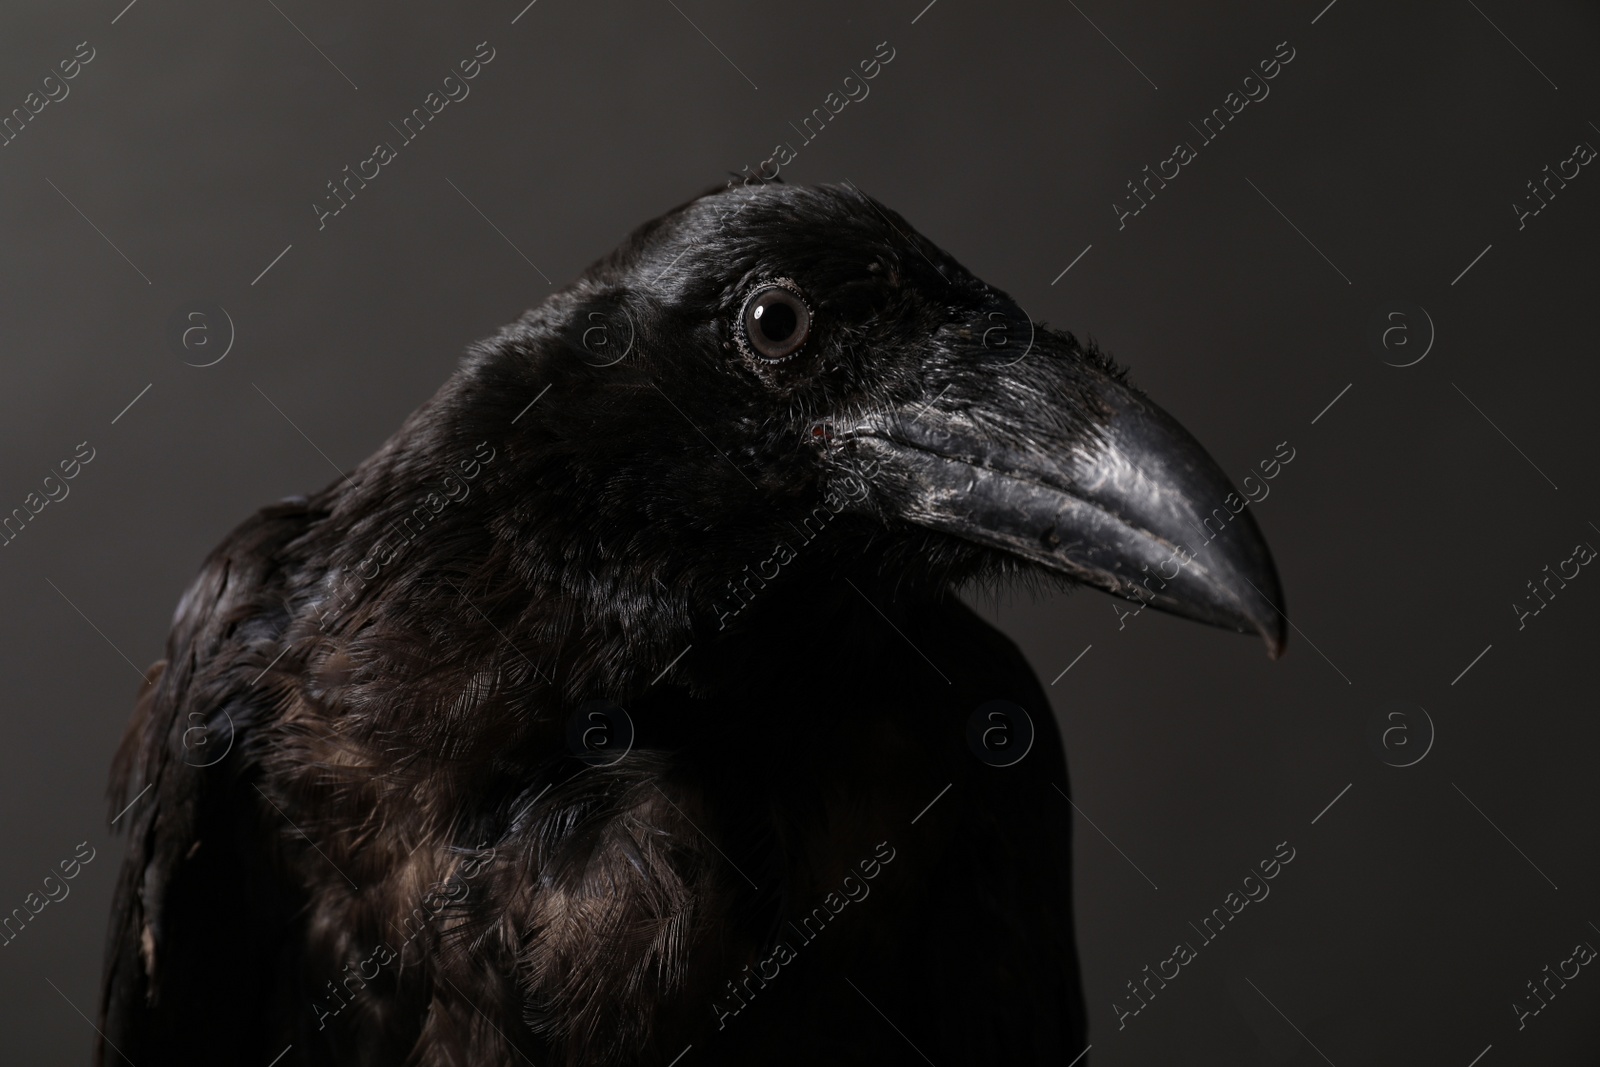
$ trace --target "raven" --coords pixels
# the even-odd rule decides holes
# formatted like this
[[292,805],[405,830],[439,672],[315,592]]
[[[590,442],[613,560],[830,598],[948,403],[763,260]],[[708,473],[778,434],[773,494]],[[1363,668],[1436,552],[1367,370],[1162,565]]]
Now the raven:
[[459,369],[372,457],[315,495],[266,506],[225,538],[180,600],[164,659],[152,667],[113,768],[112,809],[133,805],[106,953],[99,1062],[329,1065],[1067,1063],[1087,1042],[1072,920],[1065,757],[1046,696],[1018,649],[952,595],[964,583],[1045,576],[1264,638],[1274,658],[1286,640],[1276,571],[1252,517],[1203,448],[1092,345],[1046,327],[856,188],[756,183],[712,191],[644,225],[571,284],[468,353]]

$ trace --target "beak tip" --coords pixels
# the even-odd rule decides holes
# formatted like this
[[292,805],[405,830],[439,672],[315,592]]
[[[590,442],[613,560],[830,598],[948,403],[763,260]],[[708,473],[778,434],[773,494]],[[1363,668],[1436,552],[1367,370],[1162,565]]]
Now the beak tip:
[[[1269,660],[1276,661],[1282,658],[1287,649],[1288,633],[1287,619],[1274,601],[1267,601],[1265,605],[1271,609],[1271,614],[1261,613],[1253,620],[1253,629],[1264,640]],[[1281,594],[1277,599],[1281,601]]]

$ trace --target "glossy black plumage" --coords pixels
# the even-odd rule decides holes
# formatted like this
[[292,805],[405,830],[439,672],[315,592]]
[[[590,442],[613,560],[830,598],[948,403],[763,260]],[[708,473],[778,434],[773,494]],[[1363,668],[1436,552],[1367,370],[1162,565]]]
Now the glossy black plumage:
[[[1161,555],[1228,485],[1204,453],[1097,353],[1035,323],[892,213],[854,190],[760,185],[719,191],[647,224],[570,286],[470,353],[459,372],[370,459],[313,497],[267,507],[224,540],[187,593],[116,762],[113,809],[153,786],[126,820],[131,844],[113,913],[106,967],[103,1062],[220,1062],[302,1064],[668,1064],[748,1063],[1067,1063],[1086,1043],[1072,929],[1065,763],[1046,697],[1016,649],[950,595],[962,581],[1050,571],[1282,643],[1276,576],[1247,511],[1151,583]],[[781,279],[810,306],[811,332],[793,357],[770,363],[738,341],[746,298]],[[1023,706],[1040,732],[1028,757],[1004,769],[981,762],[967,741],[970,714],[995,698]],[[584,759],[572,744],[598,700],[624,708],[637,734],[626,756]]]

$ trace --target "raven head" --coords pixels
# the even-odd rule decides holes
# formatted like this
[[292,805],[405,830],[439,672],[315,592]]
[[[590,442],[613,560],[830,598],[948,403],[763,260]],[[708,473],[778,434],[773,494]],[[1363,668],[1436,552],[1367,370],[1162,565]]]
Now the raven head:
[[998,566],[1039,568],[1166,611],[1263,637],[1275,657],[1286,640],[1278,580],[1266,544],[1225,474],[1183,427],[1130,386],[1107,357],[1068,334],[1032,322],[1009,296],[979,280],[894,213],[855,189],[760,184],[705,195],[640,228],[622,246],[503,335],[487,351],[524,357],[512,378],[502,357],[477,364],[500,388],[505,413],[524,407],[510,445],[540,451],[556,508],[577,524],[564,565],[598,576],[623,557],[668,586],[695,586],[682,611],[727,626],[740,583],[777,581],[780,570],[873,572],[905,586],[925,580],[944,586]]

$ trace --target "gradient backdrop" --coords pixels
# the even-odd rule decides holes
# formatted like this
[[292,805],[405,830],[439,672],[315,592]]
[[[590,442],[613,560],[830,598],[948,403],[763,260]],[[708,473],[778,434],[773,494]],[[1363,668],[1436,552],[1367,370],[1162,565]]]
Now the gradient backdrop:
[[[1258,643],[1087,594],[974,598],[1025,650],[1049,689],[1073,772],[1076,900],[1096,1064],[1593,1064],[1600,1032],[1600,976],[1583,969],[1539,1011],[1525,984],[1600,937],[1595,623],[1600,587],[1574,546],[1600,543],[1594,324],[1600,132],[1594,5],[1468,0],[1398,6],[1353,0],[1221,4],[900,2],[741,5],[723,0],[490,0],[437,4],[92,0],[8,5],[0,17],[0,115],[23,107],[0,150],[3,251],[0,515],[63,487],[45,476],[79,452],[93,457],[0,551],[6,715],[0,757],[0,914],[22,905],[60,861],[92,853],[62,898],[0,948],[0,1062],[77,1065],[90,1052],[105,914],[121,851],[102,798],[108,763],[179,595],[209,548],[256,506],[323,485],[370,453],[449,373],[460,352],[572,278],[634,226],[791,143],[788,181],[853,182],[886,202],[1036,317],[1096,338],[1239,479],[1283,448],[1293,453],[1254,508],[1279,562],[1294,626],[1288,658],[1271,664]],[[494,53],[478,78],[321,230],[313,203],[483,41]],[[1137,1016],[1126,984],[1162,959],[1282,841],[1295,860]],[[809,144],[794,129],[883,41],[895,57]],[[1196,127],[1274,53],[1293,55],[1211,142]],[[1163,166],[1181,140],[1196,154],[1137,214],[1127,183]],[[1527,586],[1561,570],[1542,606]]]

